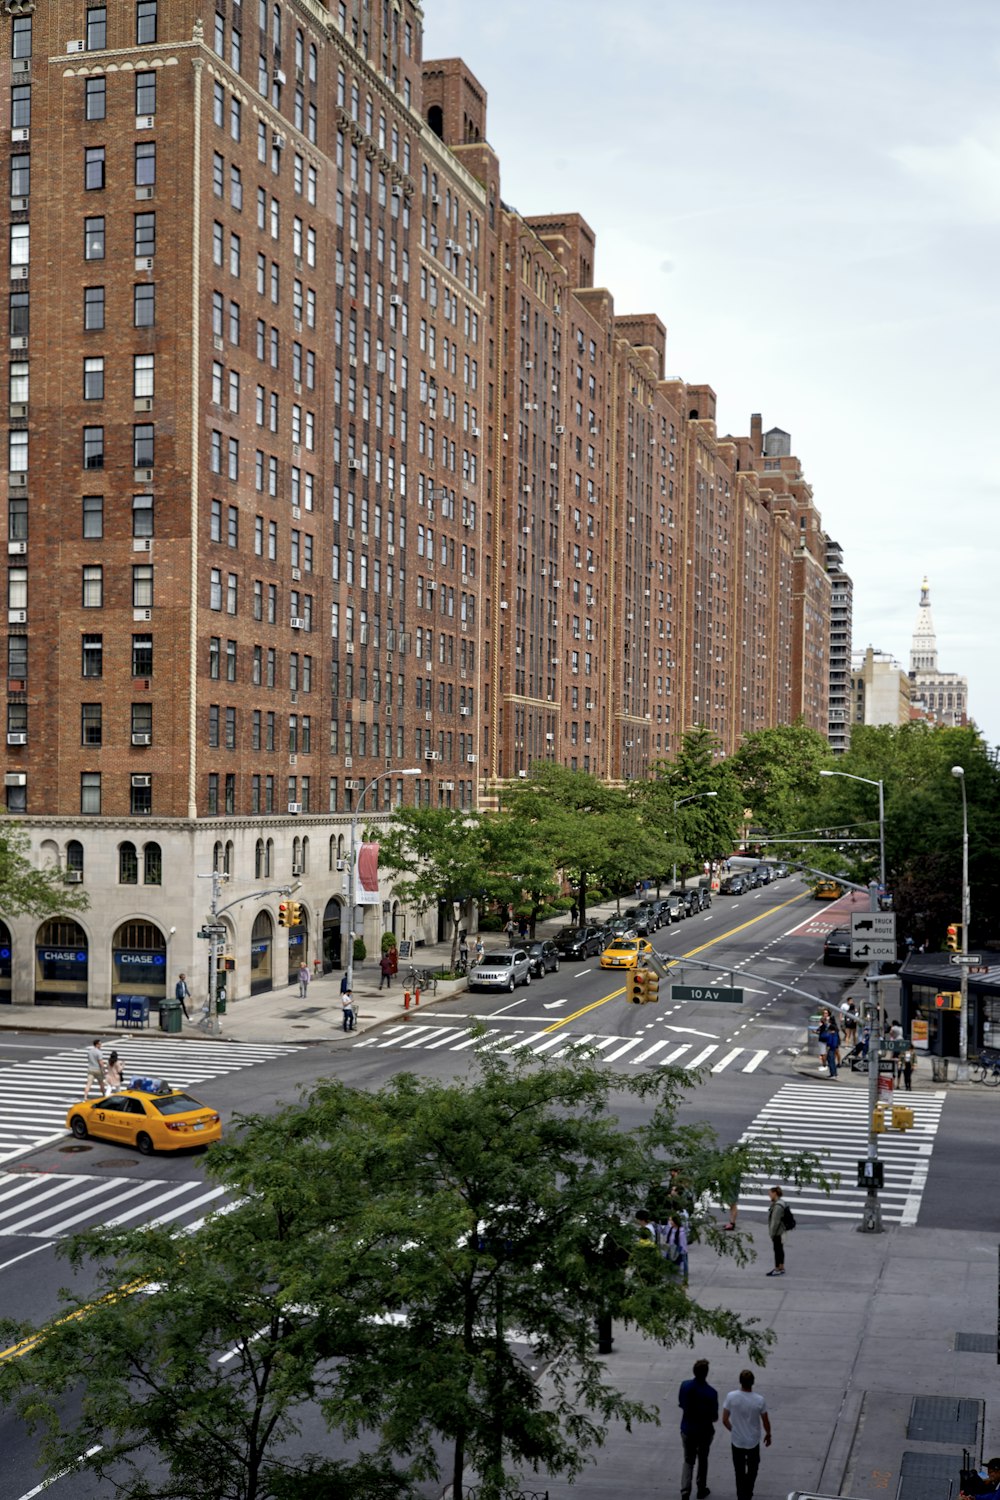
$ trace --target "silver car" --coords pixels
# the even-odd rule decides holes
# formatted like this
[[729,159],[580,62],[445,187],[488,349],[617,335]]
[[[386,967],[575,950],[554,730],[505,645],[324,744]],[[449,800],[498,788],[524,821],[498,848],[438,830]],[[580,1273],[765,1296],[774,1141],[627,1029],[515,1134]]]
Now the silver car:
[[491,953],[472,968],[469,975],[468,990],[487,989],[498,989],[512,992],[517,984],[528,986],[531,982],[531,968],[528,952],[524,949],[518,948]]

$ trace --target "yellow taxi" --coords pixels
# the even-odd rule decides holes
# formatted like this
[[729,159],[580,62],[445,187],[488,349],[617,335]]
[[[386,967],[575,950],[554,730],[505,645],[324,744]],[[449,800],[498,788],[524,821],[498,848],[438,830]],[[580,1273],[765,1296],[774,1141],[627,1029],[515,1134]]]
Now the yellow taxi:
[[66,1126],[79,1141],[91,1136],[125,1145],[145,1155],[158,1151],[169,1151],[206,1146],[220,1139],[222,1132],[220,1114],[185,1092],[174,1090],[155,1092],[137,1088],[130,1088],[105,1097],[73,1105],[67,1113]]
[[652,944],[644,938],[617,938],[600,955],[600,967],[605,968],[632,968],[637,966],[639,959],[651,953]]
[[839,883],[831,879],[821,879],[816,884],[813,891],[814,897],[821,900],[836,900],[844,894],[844,889]]

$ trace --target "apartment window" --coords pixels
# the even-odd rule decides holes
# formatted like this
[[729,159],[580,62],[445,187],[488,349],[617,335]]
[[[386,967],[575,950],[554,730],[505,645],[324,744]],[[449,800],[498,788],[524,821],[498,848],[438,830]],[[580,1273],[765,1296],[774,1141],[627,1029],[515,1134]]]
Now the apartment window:
[[221,638],[217,637],[211,637],[209,645],[209,677],[214,680],[218,680],[220,675],[221,643]]
[[240,277],[241,255],[241,244],[240,237],[234,233],[230,233],[229,261],[229,266],[230,274],[236,278]]
[[229,506],[227,512],[227,542],[230,548],[234,549],[238,548],[238,528],[239,514],[238,507],[234,506]]
[[231,615],[236,615],[238,611],[238,575],[234,573],[228,573],[227,578],[227,587],[226,612]]
[[221,570],[214,568],[210,572],[210,609],[214,611],[222,611],[222,575]]
[[151,71],[143,71],[135,74],[135,116],[150,116],[156,114],[156,73]]
[[224,190],[224,160],[221,154],[217,152],[213,154],[213,189],[215,196],[222,198]]
[[207,816],[218,816],[218,773],[208,773],[207,784]]
[[81,707],[81,744],[85,746],[101,746],[103,737],[102,705],[98,703],[83,703]]
[[132,572],[132,598],[133,608],[149,608],[153,606],[154,599],[153,594],[154,570],[151,564],[133,565]]
[[132,507],[132,536],[139,538],[151,538],[154,534],[154,498],[152,494],[142,494],[133,496]]
[[220,128],[224,126],[225,108],[225,92],[222,84],[217,81],[213,85],[213,123]]
[[30,258],[30,225],[25,223],[11,225],[9,243],[9,258],[11,266],[25,266],[29,264]]
[[[12,404],[27,404],[29,397],[29,363],[26,359],[11,362],[9,369],[9,399]],[[15,501],[11,500],[8,505],[13,505]],[[12,535],[9,539],[16,539]]]
[[103,674],[103,636],[99,634],[83,634],[82,639],[82,654],[81,675],[85,678],[101,678]]
[[208,720],[208,748],[219,748],[220,706],[212,703],[209,707]]
[[107,47],[107,10],[105,6],[88,8],[86,12],[86,50],[101,50]]
[[104,426],[86,426],[83,431],[83,465],[85,469],[104,469]]
[[153,673],[153,646],[152,637],[146,634],[132,636],[132,677],[151,678]]
[[230,203],[235,210],[242,211],[243,201],[243,187],[240,167],[233,165],[230,168]]
[[82,608],[101,608],[103,603],[103,568],[99,565],[87,565],[82,568]]
[[153,354],[142,354],[133,356],[133,395],[135,399],[152,398],[154,393],[155,358]]
[[102,400],[104,396],[104,357],[89,357],[84,359],[83,366],[83,392],[84,400]]
[[11,337],[27,337],[29,333],[30,321],[30,294],[26,292],[16,292],[10,294],[10,305],[9,328]]
[[214,49],[216,53],[220,58],[224,58],[225,52],[225,24],[224,17],[217,12],[214,18]]
[[28,675],[28,637],[24,635],[10,635],[8,639],[7,654],[7,675],[9,679],[25,681]]
[[81,795],[80,810],[82,815],[99,815],[101,811],[101,774],[97,772],[82,772],[81,777]]
[[152,808],[152,792],[151,777],[132,777],[130,789],[130,813],[134,816],[147,816],[151,814]]
[[152,327],[155,323],[155,283],[150,283],[134,284],[134,327]]
[[13,610],[22,610],[27,608],[28,600],[28,584],[27,569],[23,567],[13,567],[8,570],[8,609]]
[[85,260],[103,260],[105,256],[105,220],[103,216],[85,218]]
[[105,186],[105,173],[106,169],[105,148],[102,146],[85,148],[85,189],[89,191],[103,190]]
[[242,110],[240,101],[235,96],[230,99],[230,133],[233,140],[239,142],[241,138],[241,130]]
[[138,468],[152,468],[154,464],[154,423],[140,423],[133,426],[133,467]]
[[231,750],[236,749],[236,711],[235,707],[227,707],[225,711],[225,748]]
[[156,181],[156,142],[136,142],[134,150],[134,178],[136,186],[154,186]]
[[148,885],[162,885],[162,853],[161,846],[155,842],[149,842],[144,847],[143,853],[144,859],[144,883]]
[[85,288],[84,299],[84,326],[86,331],[95,331],[102,330],[105,326],[105,290],[103,286]]
[[16,429],[9,432],[9,451],[8,468],[11,473],[26,473],[28,469],[28,451],[29,435],[27,430],[21,429]]
[[234,683],[237,679],[237,641],[228,638],[226,645],[226,680]]
[[152,704],[144,702],[131,704],[131,736],[144,735],[152,737],[153,717]]
[[231,437],[227,441],[227,473],[230,480],[236,481],[238,477],[239,451],[239,440]]
[[156,217],[154,212],[144,212],[134,214],[134,253],[136,257],[152,257],[155,253],[156,227]]
[[31,84],[22,84],[11,87],[11,129],[29,128],[31,120]]
[[21,59],[30,58],[32,53],[32,16],[28,15],[13,16],[12,29],[12,59]]
[[136,45],[145,45],[155,43],[157,39],[157,0],[138,0],[136,11]]
[[104,496],[82,496],[82,536],[86,539],[99,539],[103,537],[104,501]]
[[20,197],[27,198],[30,194],[30,155],[19,153],[11,157],[10,193],[12,197]]

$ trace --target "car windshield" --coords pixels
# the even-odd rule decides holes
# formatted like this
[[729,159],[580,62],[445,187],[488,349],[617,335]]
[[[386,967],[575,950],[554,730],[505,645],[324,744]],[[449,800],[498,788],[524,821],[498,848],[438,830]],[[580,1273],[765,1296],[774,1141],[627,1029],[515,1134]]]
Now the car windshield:
[[191,1096],[181,1093],[154,1099],[151,1101],[157,1111],[164,1115],[176,1115],[206,1108],[202,1103]]
[[623,940],[618,940],[611,946],[617,951],[635,951],[638,945],[635,941]]
[[484,960],[484,967],[507,967],[511,966],[516,956],[512,953],[501,953]]

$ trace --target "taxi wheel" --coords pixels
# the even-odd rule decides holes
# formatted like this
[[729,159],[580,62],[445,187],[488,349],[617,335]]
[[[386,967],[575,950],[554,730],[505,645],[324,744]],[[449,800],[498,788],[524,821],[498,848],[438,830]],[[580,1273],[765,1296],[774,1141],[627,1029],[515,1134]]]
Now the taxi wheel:
[[83,1117],[76,1115],[71,1119],[71,1129],[73,1136],[81,1140],[88,1138],[88,1130],[87,1125]]
[[154,1150],[153,1143],[149,1135],[144,1132],[140,1132],[136,1138],[136,1149],[143,1155],[152,1155]]

